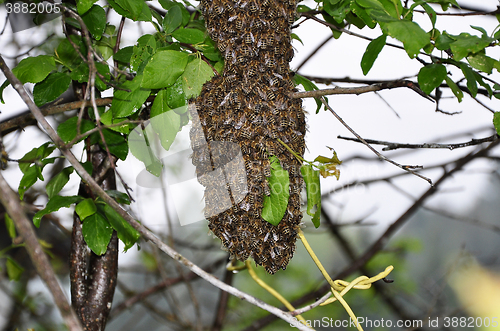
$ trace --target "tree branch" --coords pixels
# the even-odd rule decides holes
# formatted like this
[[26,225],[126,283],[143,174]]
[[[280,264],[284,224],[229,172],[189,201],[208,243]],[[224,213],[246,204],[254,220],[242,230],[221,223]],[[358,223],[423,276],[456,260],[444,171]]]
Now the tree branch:
[[319,97],[327,95],[344,94],[355,94],[357,95],[365,93],[401,87],[406,87],[411,89],[417,93],[421,96],[433,102],[435,101],[422,91],[417,84],[409,80],[397,80],[395,81],[381,82],[370,84],[372,85],[357,87],[337,87],[329,89],[317,90],[314,91],[296,92],[290,94],[290,97],[294,98],[298,98]]
[[324,98],[320,99],[327,109],[328,108],[337,119],[352,133],[365,145],[381,159],[390,163],[410,173],[427,181],[431,185],[433,185],[431,179],[427,178],[411,169],[421,168],[421,166],[402,165],[388,158],[376,150],[370,145],[345,122],[327,103]]
[[[451,150],[461,148],[478,145],[487,142],[493,142],[499,139],[499,135],[495,134],[494,135],[487,137],[479,139],[472,139],[468,142],[451,144],[427,143],[420,144],[398,143],[377,140],[369,139],[364,139],[367,143],[371,144],[382,145],[387,145],[381,150],[385,151],[394,150],[402,148],[415,149],[425,148],[430,149],[447,149]],[[345,140],[353,141],[361,143],[360,139],[349,137],[338,136],[337,138]]]

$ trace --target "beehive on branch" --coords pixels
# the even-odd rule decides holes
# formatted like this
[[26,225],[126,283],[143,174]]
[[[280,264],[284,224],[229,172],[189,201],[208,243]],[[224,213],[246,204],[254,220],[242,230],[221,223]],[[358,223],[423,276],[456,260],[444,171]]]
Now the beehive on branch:
[[[291,44],[290,29],[295,17],[296,0],[213,0],[201,0],[201,7],[210,37],[215,41],[225,60],[225,66],[222,76],[217,76],[205,84],[200,95],[195,101],[200,126],[193,126],[190,134],[193,146],[193,163],[196,167],[199,180],[205,187],[206,214],[210,230],[221,239],[224,246],[236,258],[243,261],[250,256],[272,274],[281,268],[285,269],[295,250],[296,230],[302,218],[300,207],[300,193],[303,183],[300,173],[301,162],[280,143],[279,139],[285,143],[296,153],[302,156],[304,152],[305,118],[300,99],[289,98],[289,94],[294,91],[293,75],[288,66],[294,54]],[[286,212],[278,225],[274,226],[262,218],[263,196],[271,194],[267,179],[271,172],[269,158],[272,154],[278,158],[282,167],[289,172],[290,182],[289,191],[290,195]],[[244,162],[242,170],[235,163],[233,171],[225,171],[225,179],[221,181],[204,175],[213,171],[220,165],[227,163],[239,152],[224,144],[216,145],[212,142],[231,142],[239,145]],[[220,196],[228,190],[232,197],[232,207],[219,213]],[[219,151],[214,153],[215,145]]]

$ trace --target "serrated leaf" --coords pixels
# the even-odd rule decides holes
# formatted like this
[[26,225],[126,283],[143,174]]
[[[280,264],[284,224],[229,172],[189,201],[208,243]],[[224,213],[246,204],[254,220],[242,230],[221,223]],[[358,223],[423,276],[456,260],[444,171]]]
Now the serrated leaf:
[[42,81],[49,75],[51,71],[56,70],[55,60],[53,56],[45,55],[40,55],[35,57],[29,57],[22,60],[16,67],[12,69],[13,74],[24,84],[28,82],[33,83],[38,83]]
[[11,239],[17,238],[15,225],[13,221],[10,216],[6,213],[4,215],[5,225],[8,233]]
[[104,32],[107,23],[106,14],[105,10],[99,5],[94,5],[85,13],[81,17],[89,31],[93,35],[96,40],[100,40],[102,35]]
[[108,245],[112,236],[113,230],[107,219],[98,213],[95,213],[84,220],[82,227],[82,233],[86,243],[93,252],[97,255],[101,255],[105,253]]
[[361,63],[361,67],[365,76],[368,73],[372,67],[379,54],[385,45],[387,36],[385,34],[371,41],[368,46],[362,58]]
[[267,179],[270,190],[270,196],[264,196],[262,214],[262,218],[271,224],[277,226],[282,219],[287,209],[290,192],[289,194],[289,173],[281,167],[279,159],[275,156],[270,156],[271,170],[271,176]]
[[438,87],[447,76],[447,71],[445,66],[441,64],[431,64],[425,66],[420,69],[418,76],[418,82],[421,89],[424,93],[429,94],[437,87]]
[[67,167],[62,170],[57,174],[47,183],[46,187],[46,191],[49,198],[49,199],[57,195],[68,182],[70,177],[70,175],[74,170],[73,166],[68,166],[70,167]]
[[[77,124],[78,120],[77,116],[74,116],[62,123],[57,127],[57,132],[61,139],[66,143],[70,142],[76,137],[77,133]],[[95,128],[96,127],[94,123],[86,119],[82,119],[80,126],[80,135]],[[79,140],[80,142],[83,138]]]
[[201,93],[202,85],[213,77],[214,73],[211,67],[205,62],[201,58],[197,58],[192,61],[188,63],[181,77],[183,90],[186,98],[189,99],[197,96]]
[[398,21],[384,23],[383,29],[386,30],[388,35],[402,42],[404,46],[405,50],[410,58],[414,58],[420,51],[420,50],[430,42],[430,39],[426,32],[416,23],[411,21],[403,20],[396,20]]
[[33,222],[36,227],[40,227],[40,222],[43,216],[59,210],[59,209],[64,207],[67,208],[74,204],[84,199],[79,196],[61,196],[57,195],[49,199],[45,208],[39,211],[35,214],[33,218]]
[[174,141],[178,131],[180,130],[180,116],[169,107],[167,101],[167,92],[164,90],[160,90],[157,95],[151,109],[151,123],[153,128],[157,133],[159,135],[161,144],[165,150],[168,150]]
[[500,135],[500,112],[495,112],[493,118],[493,122],[495,129],[498,135],[499,133]]
[[24,268],[20,265],[13,259],[9,256],[7,256],[6,267],[8,276],[11,281],[19,281],[23,272],[24,272]]
[[301,167],[301,173],[304,179],[306,185],[307,203],[307,214],[312,216],[312,222],[317,229],[320,225],[321,205],[321,191],[320,184],[319,171],[313,169],[312,165],[308,164]]
[[76,213],[82,221],[86,219],[88,217],[96,213],[97,212],[97,208],[92,198],[87,198],[79,202],[75,207],[75,211]]
[[181,25],[182,21],[182,14],[181,9],[177,6],[172,6],[168,11],[163,21],[163,28],[165,33],[168,34],[172,33],[175,30]]
[[[144,103],[149,96],[151,92],[150,90],[145,88],[141,87],[141,84],[143,79],[143,75],[138,75],[131,81],[127,81],[121,85],[122,90],[115,89],[112,104],[110,109],[112,112],[114,118],[121,118],[126,117],[131,115],[141,108]],[[131,92],[125,91],[127,90]]]
[[181,52],[170,50],[166,50],[164,51],[159,51],[154,54],[146,66],[143,73],[144,77],[143,77],[141,86],[144,88],[157,89],[167,87],[173,85],[180,75],[181,76],[185,69],[188,61],[188,54]]
[[40,106],[53,101],[57,98],[68,89],[71,82],[71,78],[66,73],[57,72],[47,76],[44,80],[38,83],[34,86],[33,93],[35,103]]
[[125,244],[124,250],[126,251],[134,245],[140,237],[140,233],[136,230],[116,212],[113,208],[106,204],[104,207],[104,211],[108,221],[113,228],[117,233],[118,238]]
[[456,83],[450,78],[447,76],[445,79],[445,80],[447,84],[450,88],[455,96],[456,98],[457,96],[458,101],[461,102],[463,98],[463,93]]

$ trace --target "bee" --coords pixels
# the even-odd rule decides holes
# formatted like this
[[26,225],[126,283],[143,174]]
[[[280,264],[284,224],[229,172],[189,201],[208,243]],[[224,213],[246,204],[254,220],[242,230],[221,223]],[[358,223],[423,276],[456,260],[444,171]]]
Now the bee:
[[252,210],[252,215],[255,219],[259,219],[261,216],[260,210],[256,208]]
[[251,77],[255,76],[257,73],[257,71],[255,67],[253,66],[252,66],[248,68],[247,73],[248,76]]
[[278,78],[279,77],[273,76],[275,77],[271,77],[269,80],[269,84],[272,86],[275,85],[279,85],[279,81],[280,82]]
[[251,44],[255,42],[255,39],[252,33],[250,32],[246,34],[245,35],[244,40],[246,44]]
[[215,6],[215,12],[217,15],[221,15],[223,14],[225,9],[224,6],[220,5],[222,6]]
[[267,17],[272,20],[272,19],[276,18],[277,14],[274,8],[272,8],[268,11],[267,15],[268,15]]
[[273,91],[269,90],[266,94],[267,100],[271,101],[275,99],[276,97],[276,96]]
[[271,20],[270,23],[271,28],[275,30],[278,30],[279,26],[277,21],[275,20]]
[[263,25],[260,19],[256,19],[251,23],[250,28],[254,31],[260,31],[263,27]]
[[244,45],[240,46],[240,49],[239,49],[242,54],[247,57],[251,55],[251,48],[249,46]]
[[259,7],[257,5],[254,1],[251,1],[249,4],[249,11],[253,13],[255,13],[259,11]]
[[270,6],[270,0],[265,0],[262,2],[262,6],[266,6],[266,7]]
[[266,38],[261,38],[257,43],[257,47],[262,49],[266,49],[268,44],[268,42]]
[[240,134],[241,136],[242,137],[246,139],[251,139],[253,137],[253,133],[251,129],[252,128],[247,127],[243,129],[242,129]]
[[270,196],[271,193],[270,190],[269,186],[266,181],[264,184],[264,193],[266,196]]
[[247,60],[245,56],[241,55],[239,55],[237,56],[237,60],[239,63],[243,63],[242,64],[246,62],[246,60]]

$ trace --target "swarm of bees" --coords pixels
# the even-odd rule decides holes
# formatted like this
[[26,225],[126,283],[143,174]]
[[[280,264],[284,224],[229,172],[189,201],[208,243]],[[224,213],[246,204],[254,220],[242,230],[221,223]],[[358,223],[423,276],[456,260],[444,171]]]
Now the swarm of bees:
[[[250,256],[272,274],[281,269],[285,269],[294,252],[298,226],[302,218],[300,207],[300,193],[303,183],[299,170],[301,162],[277,140],[284,141],[296,154],[303,155],[305,147],[304,137],[306,129],[304,113],[300,99],[293,99],[288,96],[294,89],[289,63],[293,56],[293,49],[291,45],[290,28],[295,19],[296,0],[201,0],[201,8],[209,35],[217,44],[225,60],[224,75],[215,77],[204,85],[201,94],[194,102],[200,126],[191,128],[191,137],[193,148],[193,160],[200,183],[205,186],[205,211],[211,231],[221,239],[223,245],[234,258],[244,261]],[[271,194],[267,179],[271,174],[269,158],[272,154],[278,157],[282,167],[290,173],[290,197],[285,215],[276,227],[261,218],[264,196]],[[235,153],[228,146],[226,150],[219,150],[216,154],[222,153],[228,160],[214,160],[211,142],[218,141],[234,142],[240,146],[245,166],[225,172],[226,182],[205,175],[215,170],[217,164],[228,163]],[[219,196],[224,189],[232,193],[232,207],[222,212],[218,212]],[[244,198],[234,199],[236,193]],[[244,182],[247,189],[241,188]]]

